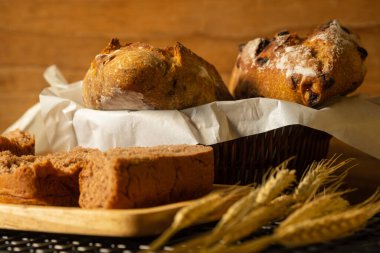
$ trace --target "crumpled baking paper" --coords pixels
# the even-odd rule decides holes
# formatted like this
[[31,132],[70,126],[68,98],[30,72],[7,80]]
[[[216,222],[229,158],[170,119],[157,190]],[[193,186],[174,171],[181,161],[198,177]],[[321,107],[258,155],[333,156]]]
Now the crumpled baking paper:
[[69,84],[54,65],[45,70],[44,77],[51,86],[43,90],[40,95],[40,103],[31,108],[13,125],[8,130],[18,128],[29,131],[36,135],[36,153],[42,153],[69,150],[77,145],[96,148],[103,150],[118,146],[124,147],[135,146],[150,146],[166,144],[202,144],[209,145],[264,132],[289,125],[298,124],[327,132],[338,139],[362,151],[380,159],[380,138],[378,132],[380,128],[380,98],[367,98],[363,96],[343,97],[334,100],[320,109],[315,109],[289,102],[265,98],[254,98],[236,101],[228,101],[216,102],[183,110],[100,111],[84,108],[81,97],[81,82]]

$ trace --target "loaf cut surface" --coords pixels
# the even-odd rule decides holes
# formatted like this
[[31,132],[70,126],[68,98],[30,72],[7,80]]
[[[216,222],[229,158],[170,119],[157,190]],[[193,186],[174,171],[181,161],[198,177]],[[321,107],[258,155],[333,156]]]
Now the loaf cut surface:
[[202,146],[198,145],[194,146],[186,145],[174,145],[168,146],[121,148],[112,149],[105,153],[99,154],[89,154],[89,162],[80,175],[79,181],[81,193],[79,203],[82,208],[104,208],[108,209],[139,208],[154,206],[199,197],[209,192],[212,188],[214,173],[213,151],[211,147]]
[[87,161],[87,154],[91,152],[98,152],[94,150],[80,148],[76,148],[69,152],[62,152],[45,156],[35,156],[31,155],[25,156],[17,156],[8,151],[0,152],[0,203],[44,205],[63,206],[78,206],[79,193],[78,180],[78,175],[85,165]]
[[19,156],[24,155],[34,155],[35,151],[35,141],[34,137],[29,134],[29,133],[18,130],[14,130],[6,133],[1,136],[0,137],[0,152],[3,151],[10,151],[11,153]]

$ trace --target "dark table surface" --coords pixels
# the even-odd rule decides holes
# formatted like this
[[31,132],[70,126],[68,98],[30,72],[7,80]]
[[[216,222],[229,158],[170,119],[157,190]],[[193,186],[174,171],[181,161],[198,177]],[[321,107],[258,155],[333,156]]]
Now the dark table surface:
[[[22,231],[6,230],[0,230],[0,252],[61,252],[120,252],[125,253],[136,252],[140,249],[146,248],[155,237],[137,238],[95,237],[60,234],[39,233]],[[346,238],[341,239],[322,244],[317,244],[299,248],[289,249],[278,246],[273,246],[264,251],[268,253],[288,253],[292,252],[296,253],[307,252],[332,252],[336,253],[365,252],[380,252],[380,215],[373,217],[364,229]],[[197,234],[209,231],[215,225],[211,223],[190,228],[183,231],[173,238],[165,248],[170,253],[170,245],[175,244],[190,238]],[[251,236],[254,237],[270,233],[276,224],[270,226],[266,226]]]

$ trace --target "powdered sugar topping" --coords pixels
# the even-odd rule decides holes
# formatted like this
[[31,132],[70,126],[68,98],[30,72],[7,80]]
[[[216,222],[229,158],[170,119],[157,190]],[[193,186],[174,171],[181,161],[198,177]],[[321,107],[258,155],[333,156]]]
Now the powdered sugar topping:
[[287,42],[289,35],[284,36],[279,36],[275,37],[276,46],[272,49],[277,57],[269,58],[271,59],[261,56],[259,48],[264,39],[260,38],[257,38],[248,42],[243,49],[241,54],[241,58],[246,65],[253,67],[257,67],[258,71],[266,69],[276,69],[284,71],[286,73],[286,77],[288,78],[295,74],[312,77],[317,75],[317,65],[315,57],[313,56],[310,48],[301,44],[288,46]]
[[298,45],[296,46],[292,46],[286,47],[284,51],[281,56],[274,65],[277,69],[286,71],[286,77],[288,78],[295,74],[300,74],[304,76],[308,76],[312,77],[317,75],[316,65],[315,64],[310,49],[302,45]]
[[358,40],[357,36],[349,32],[346,28],[342,28],[342,27],[337,20],[334,20],[329,23],[327,27],[316,33],[311,37],[308,40],[311,42],[318,40],[327,42],[327,43],[331,44],[331,49],[332,49],[331,53],[336,55],[339,56],[343,51],[344,46],[349,45],[347,44],[357,43],[358,45]]
[[257,55],[258,49],[260,45],[263,40],[262,38],[257,38],[255,39],[250,41],[244,46],[242,54],[242,60],[243,60],[245,64],[249,64],[253,65],[254,63],[254,59],[255,59]]
[[313,41],[325,41],[331,57],[339,57],[347,46],[359,44],[357,36],[353,34],[347,29],[341,26],[337,20],[333,20],[320,28],[305,40],[288,34],[280,36],[276,36],[271,43],[276,43],[272,49],[276,57],[269,56],[268,58],[262,56],[258,50],[263,39],[259,38],[249,41],[243,49],[241,54],[241,58],[246,65],[253,67],[257,67],[258,72],[265,69],[278,69],[285,72],[287,78],[295,74],[311,77],[317,76],[319,71],[325,71],[330,68],[328,64],[323,63],[322,70],[318,70],[318,68],[321,64],[312,51],[316,43]]

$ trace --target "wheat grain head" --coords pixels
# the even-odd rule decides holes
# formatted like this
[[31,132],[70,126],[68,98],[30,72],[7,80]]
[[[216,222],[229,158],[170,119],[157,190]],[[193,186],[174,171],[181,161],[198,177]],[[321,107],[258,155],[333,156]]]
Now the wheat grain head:
[[287,217],[279,226],[277,230],[281,230],[284,226],[285,227],[310,219],[312,219],[320,217],[330,213],[343,211],[349,207],[349,202],[343,199],[341,196],[344,192],[335,193],[319,196],[311,201],[304,204]]
[[[352,159],[348,159],[338,163],[337,162],[340,156],[334,156],[327,160],[322,160],[319,162],[314,162],[306,169],[304,174],[302,177],[300,182],[294,192],[294,196],[297,200],[301,202],[306,201],[315,195],[322,185],[331,184],[330,188],[328,188],[330,192],[336,191],[347,174],[347,172],[343,172],[340,176],[333,176],[333,174],[354,160]],[[352,166],[344,170],[346,171],[352,167]]]
[[329,241],[347,236],[361,229],[372,215],[368,215],[368,208],[361,208],[345,211],[342,213],[336,213],[310,220],[306,220],[297,224],[293,224],[277,231],[275,235],[277,241],[283,245],[290,247],[302,246],[304,245]]
[[264,176],[262,185],[258,187],[258,190],[257,194],[256,199],[257,204],[264,204],[269,202],[276,197],[293,183],[295,182],[296,178],[294,170],[288,170],[287,167],[289,160],[286,160],[275,168],[271,170],[266,176]]
[[[286,246],[291,247],[300,246],[315,243],[323,242],[344,237],[349,235],[359,230],[366,225],[367,221],[377,213],[380,211],[380,192],[378,189],[370,198],[362,204],[346,209],[323,216],[317,218],[305,219],[295,222],[282,223],[279,228],[275,232],[275,237],[278,242]],[[326,208],[331,208],[330,206],[326,206]]]

